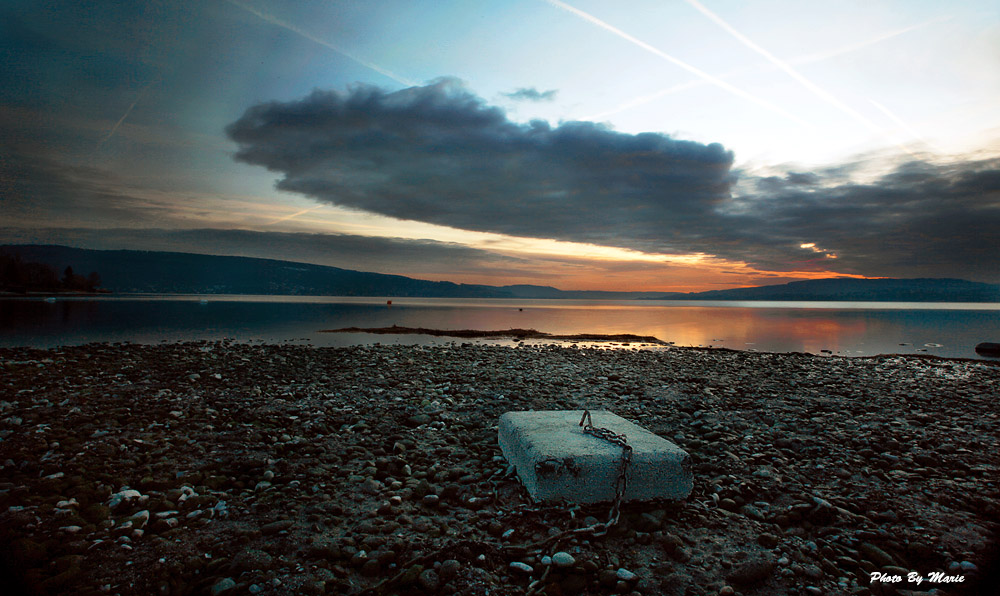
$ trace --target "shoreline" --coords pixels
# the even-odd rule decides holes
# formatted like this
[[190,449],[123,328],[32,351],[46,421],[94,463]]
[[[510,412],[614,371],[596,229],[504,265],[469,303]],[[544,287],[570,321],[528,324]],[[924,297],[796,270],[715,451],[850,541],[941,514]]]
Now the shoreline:
[[[535,345],[356,346],[344,348],[206,341],[180,344],[96,344],[50,349],[0,348],[0,526],[9,566],[31,587],[85,594],[247,594],[353,594],[395,577],[384,593],[523,595],[535,579],[552,594],[719,594],[727,585],[746,595],[811,594],[881,594],[935,587],[948,594],[975,594],[996,569],[989,550],[1000,516],[1000,428],[995,395],[1000,394],[1000,369],[991,361],[943,359],[928,355],[837,357],[706,348],[635,350]],[[608,409],[680,445],[694,460],[695,490],[681,503],[625,504],[621,521],[606,537],[572,536],[537,553],[514,548],[607,516],[607,507],[532,506],[518,483],[506,477],[496,438],[498,415],[515,409]],[[956,584],[871,583],[871,571],[896,576],[901,571],[966,577]],[[549,569],[541,558],[561,551],[572,555],[572,565]]]

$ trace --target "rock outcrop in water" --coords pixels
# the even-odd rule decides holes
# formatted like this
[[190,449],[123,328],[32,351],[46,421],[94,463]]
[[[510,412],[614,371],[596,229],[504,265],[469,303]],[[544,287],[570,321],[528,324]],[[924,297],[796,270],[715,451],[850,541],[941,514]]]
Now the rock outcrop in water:
[[[898,589],[968,595],[996,586],[990,550],[1000,517],[1000,432],[996,396],[1000,391],[1000,368],[995,363],[894,356],[852,359],[695,349],[607,350],[555,346],[507,347],[476,345],[428,347],[378,346],[328,349],[219,342],[152,346],[95,344],[51,350],[0,349],[0,544],[11,575],[37,594],[119,594],[463,594],[889,594]],[[686,502],[625,506],[622,521],[603,537],[575,531],[607,516],[608,507],[534,507],[507,472],[496,442],[497,417],[510,409],[608,409],[678,443],[694,458],[695,490]],[[939,579],[964,577],[963,583],[906,583],[908,572]],[[903,577],[899,583],[872,582],[872,573]]]

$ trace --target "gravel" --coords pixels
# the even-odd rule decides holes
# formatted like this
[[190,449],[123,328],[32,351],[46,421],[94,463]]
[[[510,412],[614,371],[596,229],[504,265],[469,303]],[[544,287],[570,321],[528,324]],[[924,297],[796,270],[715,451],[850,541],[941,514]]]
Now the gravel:
[[[260,345],[223,341],[157,345],[99,344],[53,349],[0,349],[0,546],[11,588],[39,594],[360,594],[654,594],[890,594],[905,590],[969,595],[995,588],[997,521],[1000,517],[1000,368],[995,363],[908,356],[848,358],[681,348],[633,350],[551,345],[360,346],[348,348]],[[506,410],[605,408],[681,445],[694,460],[695,490],[685,502],[626,503],[620,523],[601,536],[581,530],[608,515],[608,506],[534,505],[507,469],[496,442],[496,421]],[[871,574],[905,571],[936,578],[963,576],[962,582],[871,583]]]

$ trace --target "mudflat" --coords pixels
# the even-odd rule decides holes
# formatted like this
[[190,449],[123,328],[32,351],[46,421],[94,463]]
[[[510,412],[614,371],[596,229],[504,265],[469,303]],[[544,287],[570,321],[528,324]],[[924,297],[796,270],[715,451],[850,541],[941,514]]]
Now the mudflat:
[[[582,348],[559,344],[512,347],[467,344],[333,348],[204,342],[160,345],[96,344],[47,350],[0,348],[0,547],[13,588],[43,594],[605,594],[789,594],[986,593],[997,587],[995,545],[1000,514],[1000,366],[990,362],[903,356],[849,358],[674,348],[639,350]],[[504,411],[607,409],[676,443],[693,456],[694,491],[685,501],[623,504],[620,521],[602,534],[610,506],[533,505],[499,453],[496,425]]]

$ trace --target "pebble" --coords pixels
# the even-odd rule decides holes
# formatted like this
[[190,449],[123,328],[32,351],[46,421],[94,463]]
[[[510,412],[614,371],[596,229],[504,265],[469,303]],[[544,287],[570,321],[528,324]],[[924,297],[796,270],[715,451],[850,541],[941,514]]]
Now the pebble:
[[657,543],[661,545],[668,554],[672,554],[684,546],[683,540],[675,534],[669,533],[665,533],[657,538]]
[[219,580],[212,585],[210,592],[212,596],[216,596],[228,592],[237,586],[236,581],[228,577]]
[[108,502],[108,506],[113,510],[120,508],[121,506],[132,502],[139,499],[142,495],[139,491],[132,489],[125,489],[111,496]]
[[525,563],[518,561],[514,561],[509,564],[509,568],[513,571],[518,573],[523,574],[529,575],[533,573],[533,568],[529,565]]
[[551,560],[554,565],[559,568],[568,568],[573,566],[576,562],[575,558],[568,553],[560,551],[552,555]]
[[235,556],[232,560],[231,566],[235,569],[241,571],[267,570],[271,568],[273,564],[273,559],[270,554],[260,549],[246,549]]
[[448,581],[457,576],[462,567],[461,563],[457,560],[453,559],[449,559],[442,562],[439,572],[440,578],[445,581]]
[[757,541],[763,547],[771,549],[775,547],[779,544],[780,540],[778,537],[772,534],[765,533],[758,536]]
[[415,414],[417,415],[410,416],[407,420],[407,424],[414,427],[424,425],[429,423],[433,420],[429,415],[425,414]]
[[426,590],[431,591],[437,590],[440,584],[440,579],[437,573],[432,569],[426,569],[419,574],[418,581],[420,586]]
[[890,555],[880,548],[872,544],[866,542],[859,545],[858,550],[868,560],[880,567],[890,566],[895,564],[894,560]]
[[261,526],[260,531],[265,535],[273,535],[291,528],[295,523],[291,520],[278,520]]
[[612,587],[616,586],[618,581],[620,581],[615,570],[609,569],[602,569],[598,575],[598,580],[601,585],[605,587]]
[[616,573],[617,579],[627,582],[631,582],[637,580],[637,575],[634,573],[624,568],[619,568]]
[[771,576],[775,568],[776,562],[768,558],[760,557],[742,563],[733,568],[725,577],[729,583],[745,586],[753,585],[762,582]]
[[[491,586],[523,593],[535,572],[549,571],[542,591],[569,595],[594,592],[708,594],[790,589],[809,594],[852,594],[869,586],[854,574],[888,564],[975,574],[990,520],[1000,512],[996,495],[976,488],[997,475],[994,398],[999,382],[997,367],[976,362],[889,357],[833,358],[680,348],[634,351],[534,346],[376,346],[322,349],[233,343],[66,347],[42,352],[0,347],[0,521],[33,577],[49,582],[77,555],[79,591],[87,593],[207,593],[226,578],[242,593],[355,593],[405,570],[405,581],[385,592],[460,593],[469,586]],[[506,410],[575,408],[585,405],[615,410],[689,450],[697,484],[691,500],[653,510],[626,504],[621,522],[605,537],[573,536],[544,557],[498,547],[542,541],[554,532],[607,519],[600,507],[553,511],[526,503],[496,444],[495,420]],[[45,369],[17,362],[53,360]],[[775,558],[754,570],[761,553]],[[186,381],[196,370],[206,385]]]

